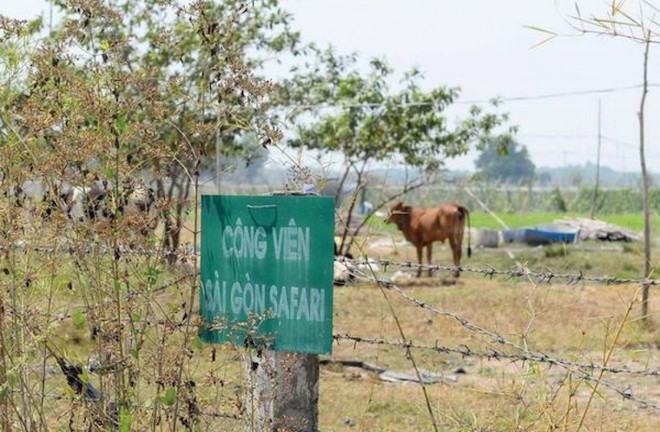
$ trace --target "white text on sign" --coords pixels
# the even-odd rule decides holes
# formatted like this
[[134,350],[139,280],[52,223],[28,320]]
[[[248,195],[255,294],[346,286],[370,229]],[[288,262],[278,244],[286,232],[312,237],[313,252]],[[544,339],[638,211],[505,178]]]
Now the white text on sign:
[[224,228],[222,236],[222,250],[225,257],[243,259],[264,259],[272,248],[276,260],[297,261],[310,261],[310,227],[298,227],[294,219],[290,219],[288,226],[272,229],[272,236],[268,236],[266,230],[260,226],[245,226],[239,217],[233,226],[229,225]]
[[234,315],[253,313],[259,315],[266,314],[285,319],[321,322],[325,321],[325,301],[322,289],[311,287],[301,287],[259,283],[250,281],[250,276],[246,275],[247,282],[241,283],[236,280],[232,283],[220,279],[219,275],[215,271],[215,281],[207,280],[202,288],[208,309],[214,314],[225,313],[230,310]]

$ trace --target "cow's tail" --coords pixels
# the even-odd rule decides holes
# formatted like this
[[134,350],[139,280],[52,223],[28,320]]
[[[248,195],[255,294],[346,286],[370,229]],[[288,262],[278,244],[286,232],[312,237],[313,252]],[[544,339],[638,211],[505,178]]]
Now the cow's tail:
[[467,208],[461,205],[457,205],[457,208],[461,219],[466,219],[468,228],[467,233],[467,254],[468,258],[470,258],[472,254],[470,236],[470,216],[469,212]]

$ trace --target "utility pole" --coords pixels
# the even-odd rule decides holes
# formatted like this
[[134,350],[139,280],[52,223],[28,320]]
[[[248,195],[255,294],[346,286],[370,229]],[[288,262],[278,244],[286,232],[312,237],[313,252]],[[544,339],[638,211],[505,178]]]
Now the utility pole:
[[601,101],[599,98],[598,103],[598,136],[597,153],[596,174],[592,205],[591,207],[590,218],[594,220],[597,203],[599,187],[600,177],[600,170],[601,148],[602,135],[601,132]]

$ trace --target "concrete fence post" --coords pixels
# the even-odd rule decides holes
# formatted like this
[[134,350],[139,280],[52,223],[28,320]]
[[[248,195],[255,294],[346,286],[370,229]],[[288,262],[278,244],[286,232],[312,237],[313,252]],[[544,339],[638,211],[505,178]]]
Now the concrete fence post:
[[246,403],[245,402],[247,425],[246,430],[250,432],[274,432],[278,431],[297,432],[318,432],[319,368],[319,355],[293,353],[280,351],[263,350],[254,352],[246,356],[245,364],[247,380]]

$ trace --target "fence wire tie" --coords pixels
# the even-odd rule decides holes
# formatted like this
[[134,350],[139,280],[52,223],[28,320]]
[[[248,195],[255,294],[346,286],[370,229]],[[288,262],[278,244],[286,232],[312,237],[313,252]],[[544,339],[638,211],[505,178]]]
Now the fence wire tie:
[[499,361],[500,359],[499,354],[496,350],[492,349],[490,349],[490,353],[488,356],[489,361],[491,359]]
[[394,282],[390,281],[380,281],[379,279],[379,284],[384,288],[390,290],[394,289],[396,286]]
[[584,279],[584,276],[582,270],[579,270],[578,275],[576,276],[573,284],[575,285],[579,282]]
[[595,371],[596,367],[594,363],[592,362],[588,365],[584,366],[584,368],[589,370],[589,373],[593,373]]
[[[633,394],[631,389],[629,385],[627,389],[620,392],[624,400],[630,400],[633,398]],[[646,402],[642,402],[642,406],[646,408],[648,407],[648,403]]]
[[488,267],[483,271],[484,277],[490,278],[490,280],[492,280],[496,274],[496,270],[492,267],[490,266],[486,266]]
[[549,269],[546,269],[546,272],[542,274],[541,273],[540,281],[546,283],[550,284],[553,277],[554,277],[554,273]]
[[492,334],[493,342],[500,344],[506,344],[506,339],[500,335],[493,335]]
[[543,353],[539,353],[536,360],[537,361],[539,362],[552,364],[553,363],[553,359],[552,359],[547,355]]

